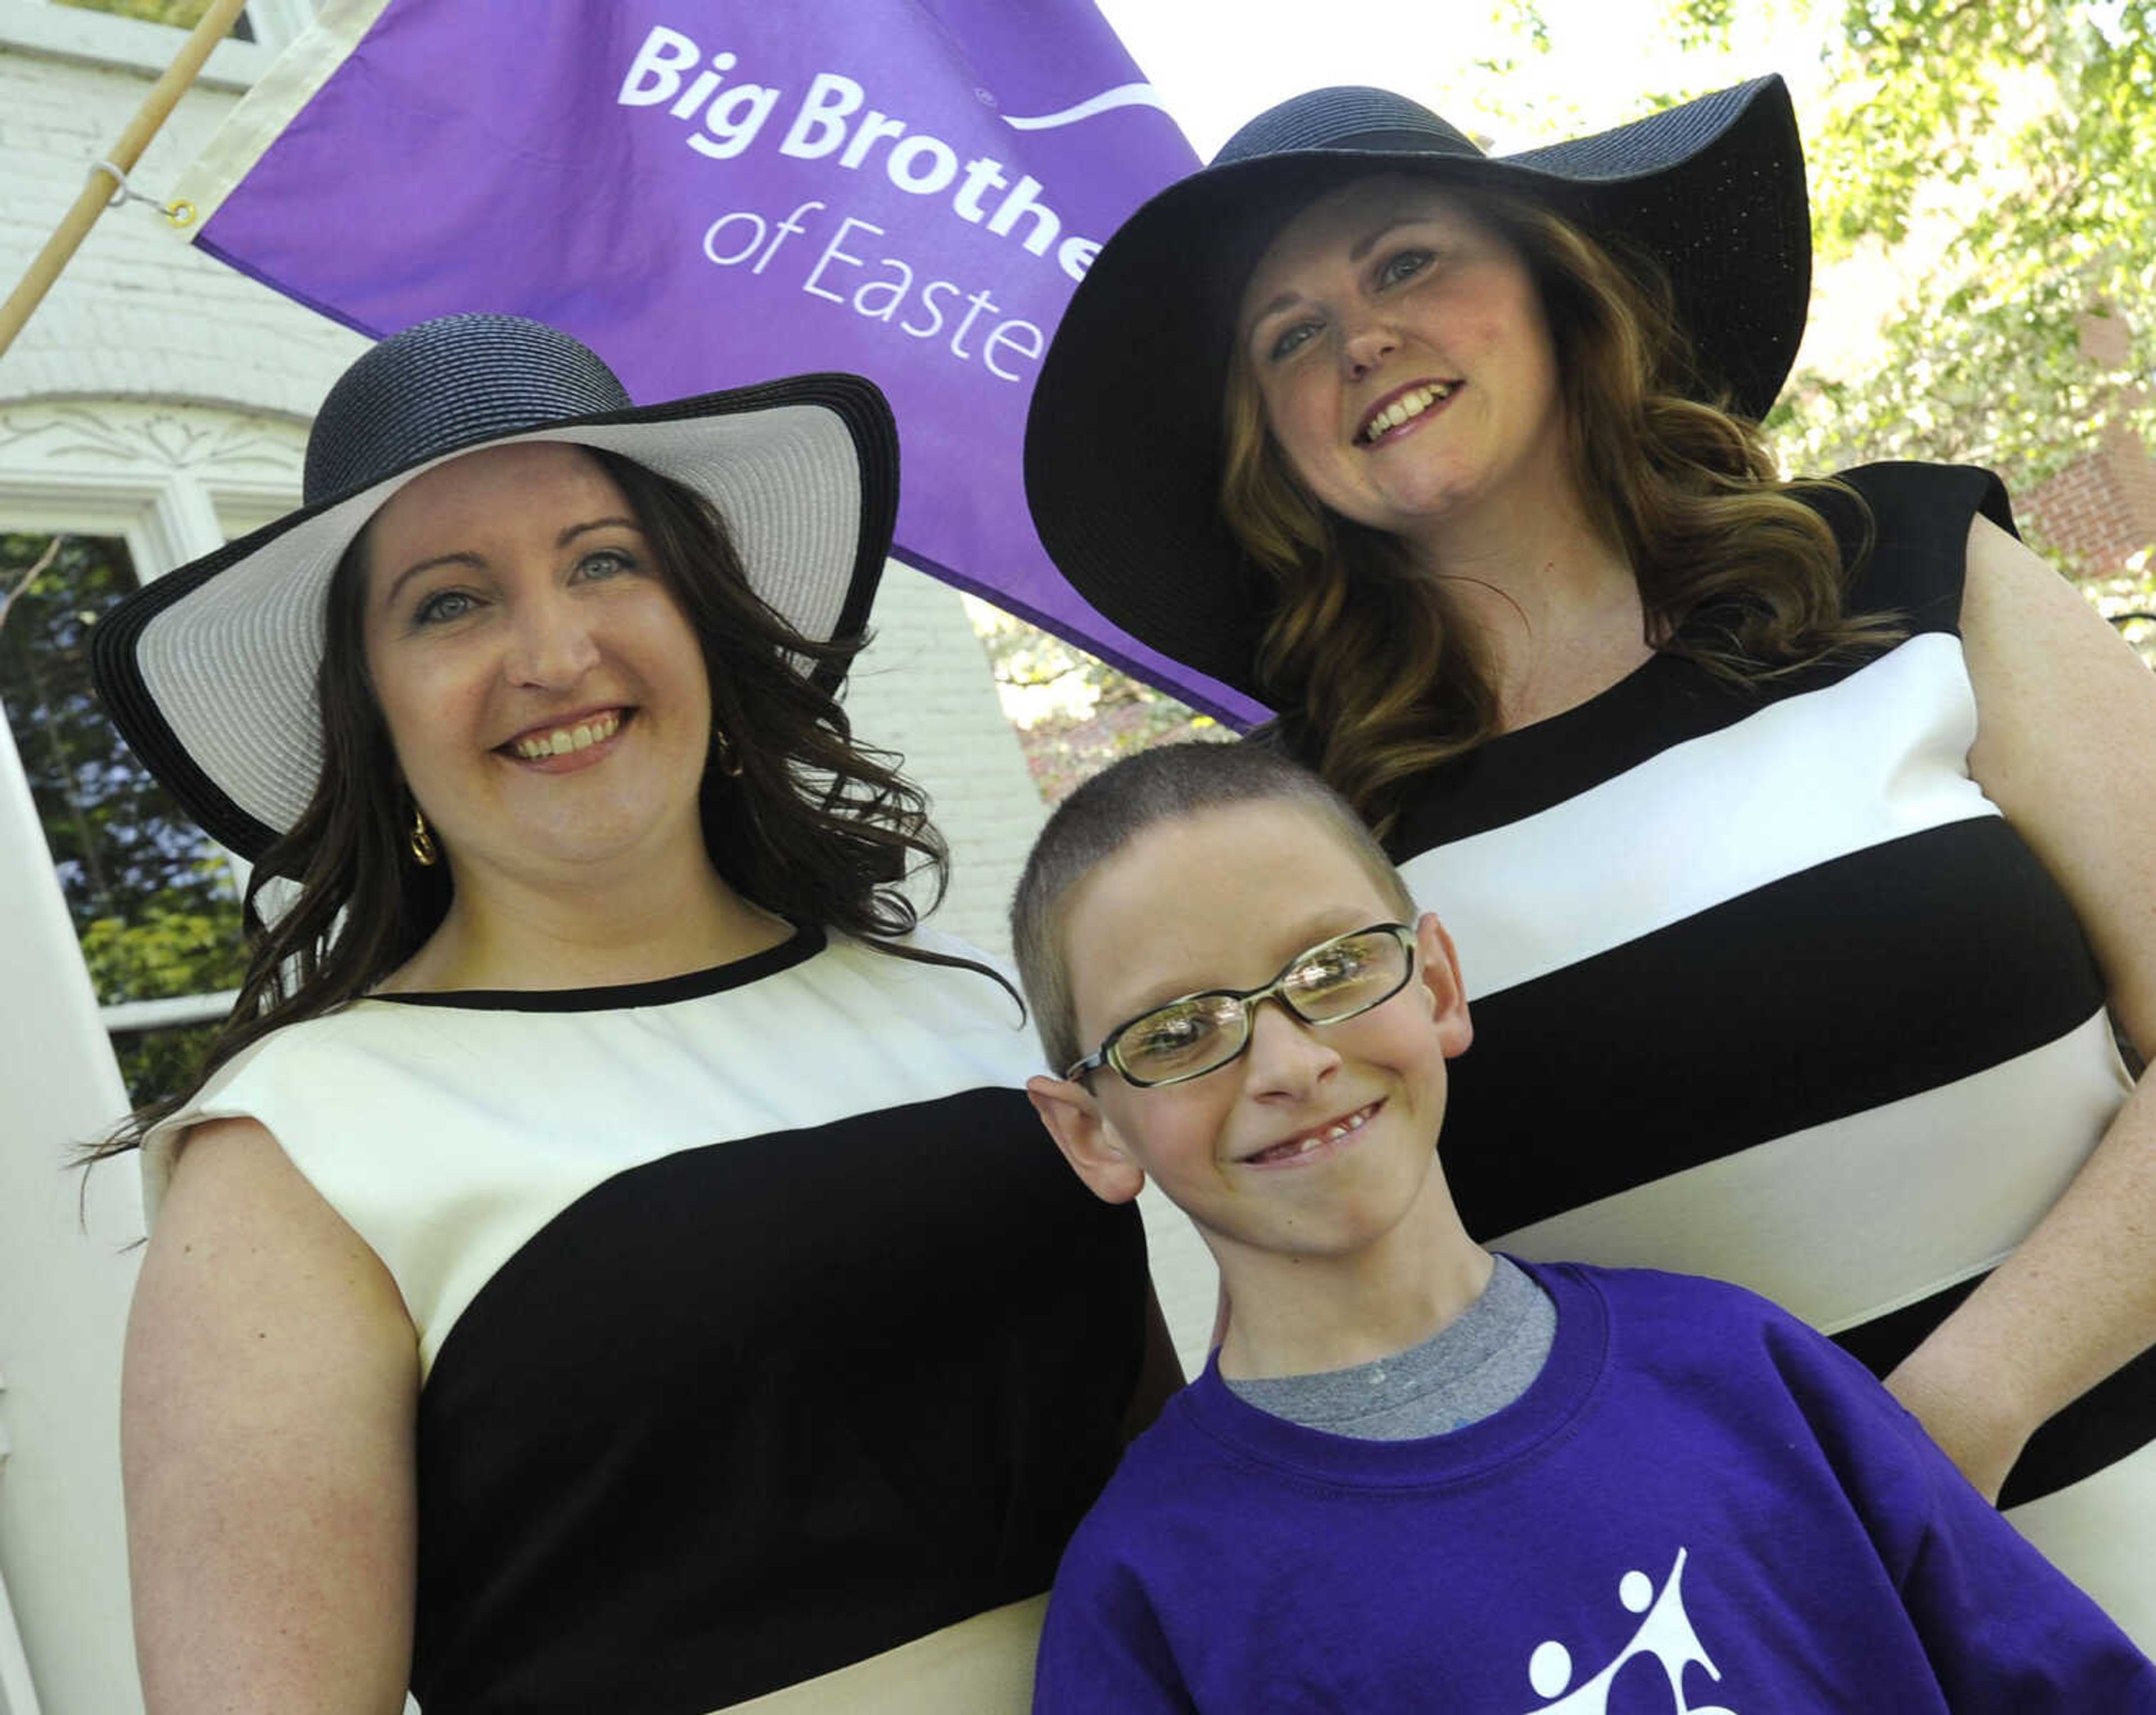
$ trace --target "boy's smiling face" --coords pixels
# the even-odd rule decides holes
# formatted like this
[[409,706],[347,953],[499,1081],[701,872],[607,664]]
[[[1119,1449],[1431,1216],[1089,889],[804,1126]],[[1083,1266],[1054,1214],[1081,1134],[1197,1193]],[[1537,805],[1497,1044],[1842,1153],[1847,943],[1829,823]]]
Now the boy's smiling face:
[[[1106,1067],[1082,1084],[1036,1078],[1029,1086],[1037,1107],[1075,1168],[1098,1194],[1112,1201],[1134,1197],[1147,1173],[1194,1219],[1229,1276],[1256,1256],[1342,1257],[1367,1250],[1403,1227],[1430,1198],[1450,1210],[1435,1152],[1446,1098],[1446,1060],[1466,1047],[1471,1030],[1451,946],[1435,917],[1425,914],[1417,926],[1417,968],[1404,988],[1371,1010],[1331,1025],[1306,1026],[1272,1000],[1259,1005],[1246,1052],[1229,1064],[1182,1083],[1139,1090]],[[1072,893],[1060,927],[1081,1041],[1091,1050],[1111,1030],[1151,1007],[1201,990],[1260,987],[1297,955],[1328,937],[1398,918],[1399,907],[1318,814],[1288,801],[1266,800],[1217,808],[1152,825],[1087,876]]]

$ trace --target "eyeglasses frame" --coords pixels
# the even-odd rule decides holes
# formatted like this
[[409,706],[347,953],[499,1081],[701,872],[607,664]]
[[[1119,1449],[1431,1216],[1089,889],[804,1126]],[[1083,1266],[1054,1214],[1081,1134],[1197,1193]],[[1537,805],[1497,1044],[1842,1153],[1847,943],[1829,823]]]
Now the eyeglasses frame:
[[[1325,938],[1297,953],[1285,963],[1269,983],[1247,992],[1223,988],[1196,991],[1152,1004],[1112,1029],[1093,1054],[1074,1064],[1063,1075],[1064,1081],[1074,1082],[1104,1067],[1114,1070],[1132,1088],[1160,1089],[1206,1076],[1235,1062],[1247,1053],[1254,1036],[1256,1010],[1266,999],[1276,999],[1291,1017],[1306,1026],[1315,1027],[1345,1022],[1381,1006],[1403,991],[1414,978],[1418,962],[1417,933],[1413,926],[1384,921]],[[1122,1064],[1116,1052],[1121,1038],[1133,1027],[1162,1011],[1191,1001],[1214,997],[1234,999],[1243,1009],[1245,1024],[1243,1040],[1231,1055],[1209,1066],[1158,1080],[1144,1080],[1133,1076]],[[1337,943],[1381,932],[1390,932],[1407,955],[1406,968],[1399,982],[1386,993],[1346,1013],[1321,1020],[1308,1018],[1298,1010],[1285,989],[1288,975],[1315,954]]]

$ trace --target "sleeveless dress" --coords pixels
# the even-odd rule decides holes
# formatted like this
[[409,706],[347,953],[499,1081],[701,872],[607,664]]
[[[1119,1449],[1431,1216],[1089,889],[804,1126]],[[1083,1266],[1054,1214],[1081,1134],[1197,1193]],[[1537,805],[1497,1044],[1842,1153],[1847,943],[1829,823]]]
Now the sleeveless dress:
[[272,1034],[230,1064],[145,1147],[153,1205],[180,1132],[204,1117],[252,1116],[389,1268],[416,1327],[424,1379],[416,1425],[420,1530],[413,1689],[428,1715],[607,1710],[629,1715],[698,1715],[852,1663],[1047,1588],[1065,1542],[1113,1469],[1142,1356],[1147,1285],[1136,1211],[1099,1204],[1066,1168],[1019,1087],[1038,1059],[1014,1001],[979,972],[906,962],[807,927],[777,948],[697,975],[603,989],[380,996]]
[[[1441,1153],[1463,1217],[1479,1240],[1530,1258],[1656,1266],[1722,1277],[1755,1289],[1828,1332],[1883,1375],[2019,1242],[2066,1187],[2128,1092],[2096,966],[2072,911],[2032,852],[1967,773],[1976,711],[1957,632],[1969,528],[1977,511],[2012,528],[2004,490],[1984,470],[1882,464],[1844,475],[1870,505],[1876,535],[1850,610],[1903,615],[1906,637],[1887,650],[1745,687],[1662,654],[1587,704],[1491,741],[1420,782],[1388,842],[1413,891],[1453,932],[1477,1025],[1474,1047],[1455,1065]],[[2009,1516],[2148,1649],[2156,1640],[2156,1354],[2147,1353],[2039,1430],[2001,1493]],[[1829,498],[1819,508],[1852,549],[1861,529],[1854,508]]]

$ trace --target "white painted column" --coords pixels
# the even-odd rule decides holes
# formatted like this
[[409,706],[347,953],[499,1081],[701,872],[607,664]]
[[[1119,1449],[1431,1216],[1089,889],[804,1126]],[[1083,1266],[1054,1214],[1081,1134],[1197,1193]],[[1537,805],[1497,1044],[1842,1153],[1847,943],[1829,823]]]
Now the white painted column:
[[932,926],[1004,958],[1009,953],[1008,909],[1023,863],[1048,813],[1029,776],[1017,737],[1001,709],[988,662],[957,592],[895,558],[886,562],[870,622],[872,640],[855,660],[842,696],[856,738],[871,747],[901,753],[903,773],[930,795],[932,817],[952,853],[950,886]]
[[69,1144],[100,1135],[126,1110],[127,1100],[11,735],[0,721],[0,1567],[42,1715],[133,1715],[141,1707],[131,1643],[118,1457],[120,1348],[138,1253],[125,1249],[141,1231],[139,1186],[131,1159],[105,1165],[91,1176],[79,1210],[80,1174],[66,1167]]

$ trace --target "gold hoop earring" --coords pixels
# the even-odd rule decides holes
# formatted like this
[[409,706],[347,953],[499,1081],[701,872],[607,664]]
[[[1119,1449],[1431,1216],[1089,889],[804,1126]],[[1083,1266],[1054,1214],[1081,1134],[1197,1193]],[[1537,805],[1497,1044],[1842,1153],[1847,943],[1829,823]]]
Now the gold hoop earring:
[[423,814],[415,805],[412,826],[408,836],[408,845],[413,860],[421,867],[434,867],[439,863],[439,852]]
[[712,729],[712,742],[717,767],[723,775],[731,778],[740,777],[743,771],[743,765],[732,742],[724,730],[715,724]]

